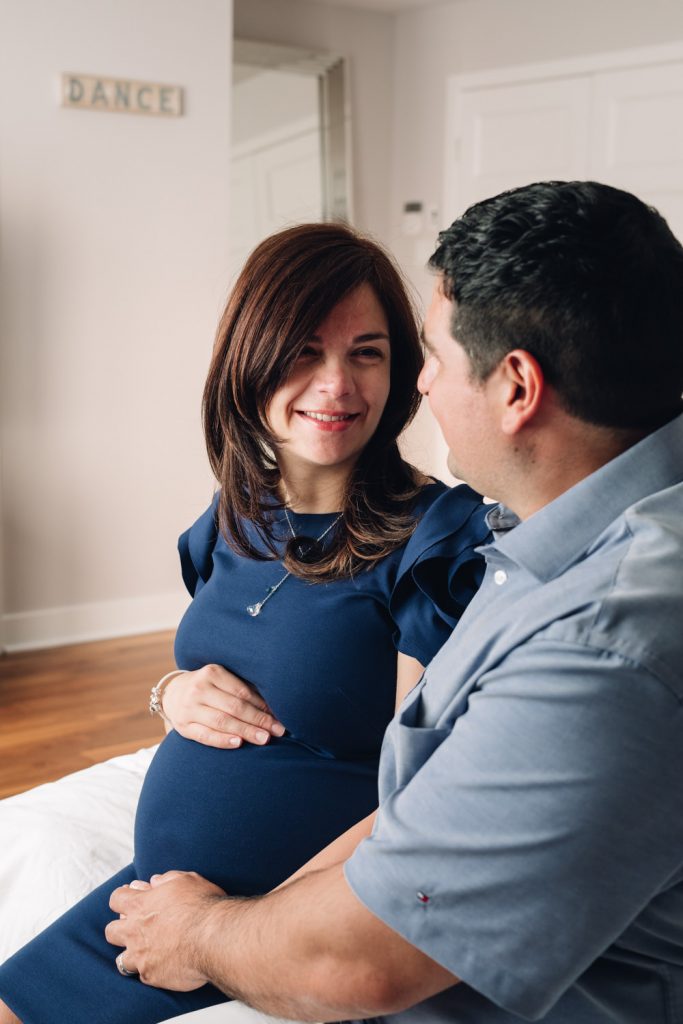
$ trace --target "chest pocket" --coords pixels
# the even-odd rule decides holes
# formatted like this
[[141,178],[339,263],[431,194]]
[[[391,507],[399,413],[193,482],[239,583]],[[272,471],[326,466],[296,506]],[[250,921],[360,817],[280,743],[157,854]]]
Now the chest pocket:
[[405,785],[428,760],[445,739],[450,735],[451,729],[447,727],[436,728],[421,724],[422,704],[421,690],[423,684],[419,684],[415,691],[411,696],[407,705],[402,708],[399,717],[393,726],[393,736],[396,772],[395,784],[400,787]]

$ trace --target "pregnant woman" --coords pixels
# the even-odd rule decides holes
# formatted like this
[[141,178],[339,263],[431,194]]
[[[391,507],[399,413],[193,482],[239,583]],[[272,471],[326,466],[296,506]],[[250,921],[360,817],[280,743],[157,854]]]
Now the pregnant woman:
[[[376,806],[376,774],[382,735],[395,706],[448,635],[479,581],[480,563],[474,549],[487,534],[478,495],[424,479],[400,457],[396,439],[417,409],[416,380],[422,357],[413,311],[395,267],[380,247],[341,225],[307,225],[286,230],[262,243],[249,258],[222,316],[204,395],[204,424],[210,461],[220,488],[210,508],[179,541],[184,578],[194,598],[176,633],[176,662],[184,672],[168,685],[169,708],[183,702],[178,694],[249,684],[284,728],[265,745],[243,743],[232,751],[212,745],[210,716],[194,740],[172,728],[151,762],[135,818],[135,861],[93,892],[0,967],[0,1024],[149,1024],[226,999],[211,985],[190,993],[162,992],[123,975],[126,960],[104,938],[109,895],[119,885],[171,869],[195,870],[235,895],[262,893],[278,885],[318,852],[370,814]],[[419,538],[411,535],[423,516]]]

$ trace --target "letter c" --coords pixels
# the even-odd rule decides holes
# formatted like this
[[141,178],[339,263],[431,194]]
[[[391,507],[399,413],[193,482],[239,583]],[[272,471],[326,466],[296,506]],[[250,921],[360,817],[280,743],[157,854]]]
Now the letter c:
[[149,111],[151,109],[149,103],[143,103],[142,97],[143,93],[151,93],[152,89],[148,86],[143,86],[138,90],[137,97],[138,104],[141,110]]

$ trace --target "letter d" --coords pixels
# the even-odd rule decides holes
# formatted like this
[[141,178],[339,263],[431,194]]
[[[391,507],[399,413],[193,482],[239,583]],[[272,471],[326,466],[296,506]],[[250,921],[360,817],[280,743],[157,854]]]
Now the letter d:
[[69,78],[69,95],[68,93],[69,102],[73,103],[77,103],[82,100],[84,93],[83,85],[79,78]]

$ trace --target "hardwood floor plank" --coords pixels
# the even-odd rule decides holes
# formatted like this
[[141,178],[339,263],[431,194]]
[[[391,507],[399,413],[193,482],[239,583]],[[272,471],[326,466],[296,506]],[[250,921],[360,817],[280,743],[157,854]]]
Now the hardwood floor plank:
[[173,666],[173,632],[159,633],[7,655],[0,659],[0,797],[4,797],[80,769],[104,759],[158,742],[164,731],[161,719],[151,717],[147,709],[150,687]]

